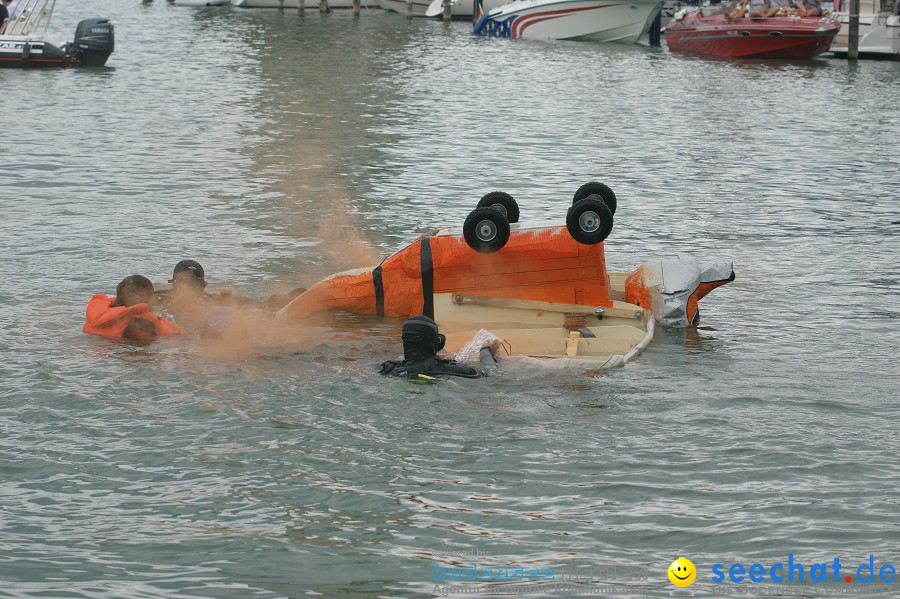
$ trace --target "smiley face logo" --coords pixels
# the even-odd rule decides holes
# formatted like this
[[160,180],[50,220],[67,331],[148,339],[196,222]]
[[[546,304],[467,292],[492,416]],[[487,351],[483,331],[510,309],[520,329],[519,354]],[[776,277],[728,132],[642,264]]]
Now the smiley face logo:
[[686,587],[693,583],[696,577],[697,570],[694,564],[689,560],[681,556],[669,566],[667,573],[670,580],[673,584],[679,587]]

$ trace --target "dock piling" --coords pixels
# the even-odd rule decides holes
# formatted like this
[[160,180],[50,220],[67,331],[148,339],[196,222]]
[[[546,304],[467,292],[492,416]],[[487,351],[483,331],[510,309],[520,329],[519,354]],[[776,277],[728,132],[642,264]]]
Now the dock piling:
[[661,47],[661,10],[657,12],[651,25],[649,33],[649,44],[653,47]]
[[859,32],[859,22],[860,0],[850,0],[849,19],[848,46],[848,51],[847,55],[848,61],[854,61],[858,60]]
[[451,0],[443,0],[443,22],[447,22],[451,21]]
[[360,0],[353,0],[352,5],[352,13],[355,17],[360,15]]
[[406,0],[406,11],[405,15],[407,19],[412,19],[413,17],[413,7],[412,0]]

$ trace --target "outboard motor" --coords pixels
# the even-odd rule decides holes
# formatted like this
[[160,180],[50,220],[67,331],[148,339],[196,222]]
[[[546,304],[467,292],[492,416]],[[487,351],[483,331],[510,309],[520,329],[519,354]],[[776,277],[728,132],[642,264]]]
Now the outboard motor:
[[77,25],[74,43],[69,47],[72,57],[73,63],[78,66],[96,67],[104,66],[108,58],[114,50],[114,28],[109,19],[101,18],[84,19]]
[[438,327],[434,320],[426,316],[421,315],[410,317],[402,326],[402,337],[404,353],[404,360],[414,360],[434,356],[444,347],[445,337],[438,332]]
[[438,357],[436,353],[443,349],[446,337],[438,332],[438,327],[434,320],[423,315],[409,317],[402,326],[402,336],[404,355],[403,361],[387,361],[381,364],[380,374],[402,377],[415,382],[433,382],[452,376],[467,378],[478,378],[486,374],[470,366],[446,359]]

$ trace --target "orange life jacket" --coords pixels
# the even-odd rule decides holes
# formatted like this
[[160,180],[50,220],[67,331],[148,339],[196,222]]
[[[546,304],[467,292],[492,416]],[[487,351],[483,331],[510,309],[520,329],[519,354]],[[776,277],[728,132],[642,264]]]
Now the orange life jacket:
[[361,268],[333,275],[313,286],[282,309],[278,314],[298,321],[316,312],[342,310],[364,315],[403,317],[422,314],[433,317],[433,296],[437,293],[462,293],[482,296],[511,297],[529,300],[610,307],[603,244],[583,245],[574,240],[564,226],[513,230],[506,245],[496,253],[478,253],[469,247],[462,236],[447,230],[424,236],[375,267]]
[[146,303],[141,303],[130,306],[112,306],[116,299],[103,294],[95,294],[90,301],[86,310],[86,321],[83,327],[83,333],[97,335],[113,339],[121,339],[124,332],[130,321],[134,318],[146,320],[155,325],[157,336],[184,335],[188,334],[184,329],[175,323],[159,317],[152,312]]

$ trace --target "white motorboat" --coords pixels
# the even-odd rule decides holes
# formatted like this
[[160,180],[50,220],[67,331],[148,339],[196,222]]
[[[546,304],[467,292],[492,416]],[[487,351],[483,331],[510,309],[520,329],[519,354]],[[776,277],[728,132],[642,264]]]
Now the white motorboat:
[[[406,0],[380,0],[379,3],[383,10],[398,12],[402,14],[407,14],[408,6]],[[428,0],[413,0],[412,5],[412,15],[421,17],[426,16],[426,12],[429,6]]]
[[201,7],[222,6],[230,4],[230,0],[174,0],[174,4],[180,6]]
[[[863,58],[890,58],[900,61],[900,0],[860,0],[858,55]],[[841,10],[842,6],[836,2],[834,16],[840,18],[842,26],[830,49],[836,56],[847,56],[849,41],[849,13]]]
[[648,31],[663,4],[662,0],[518,0],[486,13],[476,24],[473,33],[482,35],[513,38],[552,40],[570,40],[633,43]]
[[74,42],[57,45],[46,40],[46,30],[52,15],[56,0],[20,0],[15,18],[8,21],[0,37],[0,67],[25,68],[87,66],[104,66],[114,49],[114,27],[108,19],[98,18],[85,19],[79,22],[76,28]]
[[[455,20],[472,19],[474,14],[475,6],[475,0],[451,0],[451,18]],[[444,0],[432,0],[430,4],[426,9],[425,16],[431,18],[439,18],[443,16],[443,6]],[[490,11],[507,3],[511,0],[483,0],[483,10]]]
[[[230,0],[233,6],[244,8],[280,8],[299,9],[299,0]],[[353,9],[353,0],[321,0],[326,3],[328,9],[333,10]],[[377,0],[360,0],[360,4],[361,8],[370,9],[381,9]],[[306,10],[320,10],[320,0],[306,0],[303,5]]]

